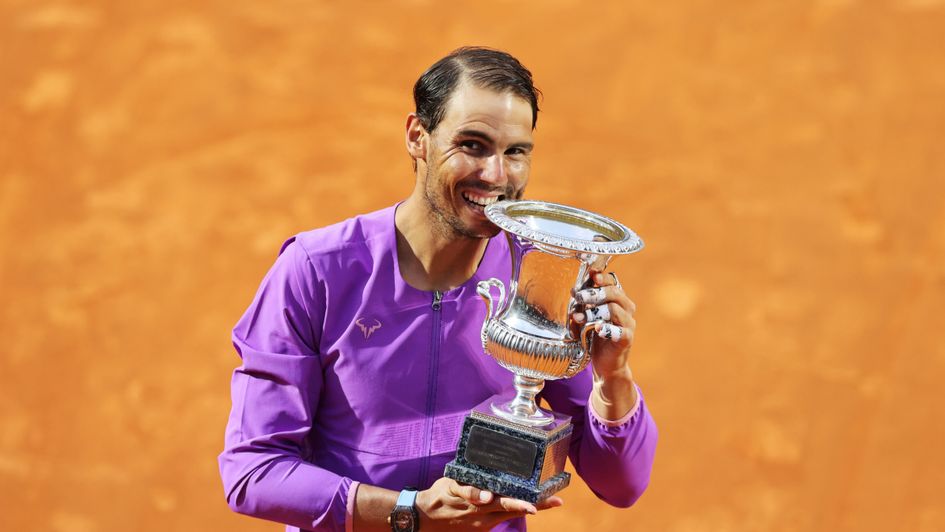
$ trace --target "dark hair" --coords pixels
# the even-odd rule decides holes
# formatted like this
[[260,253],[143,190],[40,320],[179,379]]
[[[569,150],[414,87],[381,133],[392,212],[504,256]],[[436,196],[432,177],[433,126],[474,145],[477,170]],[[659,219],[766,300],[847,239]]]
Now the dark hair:
[[532,128],[536,125],[539,108],[537,103],[541,93],[534,85],[531,73],[513,56],[503,51],[484,47],[462,47],[436,62],[423,73],[414,85],[414,97],[417,115],[424,128],[431,132],[436,128],[443,118],[448,100],[462,79],[467,78],[477,86],[502,92],[509,91],[530,103],[533,115]]

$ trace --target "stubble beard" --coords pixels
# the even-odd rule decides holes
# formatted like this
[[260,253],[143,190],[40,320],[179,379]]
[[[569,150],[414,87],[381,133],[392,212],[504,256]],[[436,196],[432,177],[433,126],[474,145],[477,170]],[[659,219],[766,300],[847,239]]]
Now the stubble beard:
[[454,210],[447,197],[439,193],[437,189],[441,183],[437,176],[432,173],[431,169],[427,166],[424,190],[424,197],[428,208],[433,217],[433,230],[440,235],[452,239],[474,239],[478,240],[490,238],[499,232],[497,227],[485,234],[476,233],[470,228],[466,226]]

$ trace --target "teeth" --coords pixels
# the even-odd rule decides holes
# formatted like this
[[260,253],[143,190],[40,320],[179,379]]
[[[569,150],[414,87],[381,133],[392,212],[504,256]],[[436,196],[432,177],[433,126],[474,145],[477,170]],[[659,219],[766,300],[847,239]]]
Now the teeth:
[[480,206],[485,207],[490,205],[494,203],[498,200],[498,196],[492,197],[473,197],[467,194],[468,193],[463,193],[462,195],[464,199]]

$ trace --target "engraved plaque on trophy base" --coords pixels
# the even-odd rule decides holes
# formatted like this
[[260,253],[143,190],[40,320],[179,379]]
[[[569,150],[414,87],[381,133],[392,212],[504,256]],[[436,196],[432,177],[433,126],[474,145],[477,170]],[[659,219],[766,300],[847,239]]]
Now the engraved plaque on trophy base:
[[473,485],[499,495],[511,497],[535,503],[568,486],[571,475],[564,470],[572,428],[569,416],[553,413],[554,421],[542,427],[525,426],[508,421],[491,413],[491,399],[473,410],[465,419],[455,459],[446,465],[445,475],[461,483]]

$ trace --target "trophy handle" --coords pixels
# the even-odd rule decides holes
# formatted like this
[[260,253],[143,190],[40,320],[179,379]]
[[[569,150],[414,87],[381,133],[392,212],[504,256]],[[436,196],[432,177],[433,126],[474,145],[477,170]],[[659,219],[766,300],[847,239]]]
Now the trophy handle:
[[582,346],[586,354],[586,356],[590,357],[591,347],[592,341],[593,339],[591,335],[595,331],[595,327],[598,322],[588,322],[583,326],[580,337]]
[[[496,278],[490,278],[490,279],[479,282],[477,286],[477,292],[483,299],[486,303],[487,307],[487,315],[484,323],[486,323],[497,315],[505,305],[506,294],[504,282]],[[497,305],[494,303],[491,288],[496,286],[499,290],[499,300]]]

